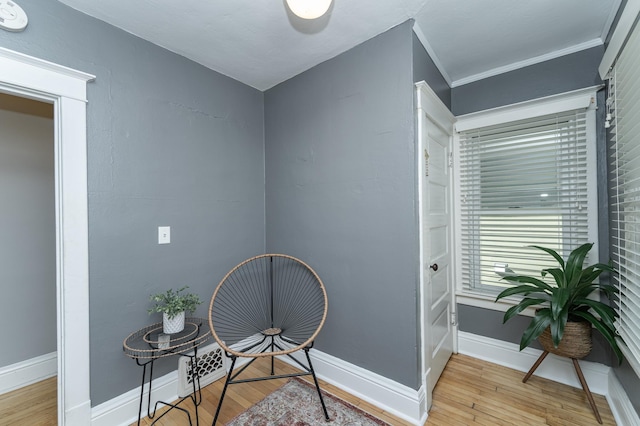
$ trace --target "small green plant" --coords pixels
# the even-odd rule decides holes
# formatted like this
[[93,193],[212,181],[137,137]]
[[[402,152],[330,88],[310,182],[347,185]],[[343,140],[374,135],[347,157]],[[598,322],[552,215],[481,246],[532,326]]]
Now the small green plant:
[[[609,284],[593,283],[604,271],[615,272],[610,265],[599,263],[583,268],[585,258],[593,244],[587,243],[573,250],[566,261],[554,250],[538,246],[530,246],[541,250],[552,256],[558,263],[559,267],[541,270],[541,278],[517,275],[503,277],[503,279],[521,284],[504,290],[497,296],[496,301],[505,297],[516,295],[524,295],[520,302],[506,311],[502,322],[506,322],[530,306],[541,306],[536,312],[528,327],[523,333],[520,344],[520,351],[528,346],[532,341],[540,336],[546,328],[550,327],[553,344],[557,348],[562,338],[567,321],[587,321],[603,335],[621,362],[623,358],[617,339],[623,340],[616,333],[614,322],[619,315],[611,306],[598,300],[589,299],[589,295],[598,289],[611,300],[617,289]],[[553,276],[556,286],[551,285],[543,280],[548,275]]]
[[157,304],[148,310],[149,314],[157,312],[166,314],[170,320],[182,312],[193,312],[202,302],[197,294],[189,293],[182,293],[190,287],[184,286],[176,291],[170,289],[163,293],[160,293],[150,296],[150,300]]

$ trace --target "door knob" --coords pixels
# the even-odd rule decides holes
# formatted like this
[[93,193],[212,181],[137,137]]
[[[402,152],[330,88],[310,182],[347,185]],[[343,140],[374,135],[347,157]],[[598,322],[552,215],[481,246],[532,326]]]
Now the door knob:
[[438,270],[438,267],[437,263],[433,263],[435,264],[430,265],[430,270],[431,268],[434,272]]

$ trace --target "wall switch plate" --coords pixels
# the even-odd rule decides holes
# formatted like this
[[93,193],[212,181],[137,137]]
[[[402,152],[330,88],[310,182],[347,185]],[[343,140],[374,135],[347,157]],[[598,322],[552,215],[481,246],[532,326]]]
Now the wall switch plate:
[[158,244],[169,244],[170,242],[170,227],[168,226],[159,226],[158,229]]

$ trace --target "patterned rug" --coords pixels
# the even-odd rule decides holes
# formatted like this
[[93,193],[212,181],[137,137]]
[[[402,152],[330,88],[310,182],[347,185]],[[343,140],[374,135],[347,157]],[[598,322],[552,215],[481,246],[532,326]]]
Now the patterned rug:
[[324,425],[341,426],[390,426],[389,424],[361,410],[349,403],[323,391],[323,396],[330,418],[329,423],[325,419],[316,389],[306,382],[299,379],[293,379],[272,393],[227,424],[227,426],[318,426]]

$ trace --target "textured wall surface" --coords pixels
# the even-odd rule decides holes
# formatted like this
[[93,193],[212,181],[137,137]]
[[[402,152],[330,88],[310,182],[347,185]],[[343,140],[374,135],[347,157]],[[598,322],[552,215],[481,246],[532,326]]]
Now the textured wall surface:
[[[0,236],[0,292],[0,323],[3,327],[0,349],[0,367],[20,362],[56,351],[56,268],[54,170],[54,125],[52,119],[0,108]],[[45,105],[52,111],[51,105]]]
[[443,103],[451,110],[451,89],[431,58],[415,34],[414,33],[412,38],[413,50],[413,78],[414,82],[425,81],[438,96]]
[[[264,251],[264,201],[263,94],[255,90],[54,1],[42,0],[24,0],[19,4],[29,14],[29,27],[22,33],[0,32],[1,46],[96,75],[96,82],[89,83],[87,115],[88,151],[91,400],[94,406],[138,386],[140,369],[122,353],[122,341],[130,332],[160,317],[148,317],[149,294],[186,284],[208,302],[216,284],[231,267],[248,257]],[[171,226],[172,240],[170,245],[157,245],[157,227],[161,225]],[[157,366],[158,375],[176,368],[176,358]],[[204,306],[198,312],[203,316],[206,310]]]
[[317,341],[318,349],[414,388],[418,389],[417,290],[417,224],[415,200],[415,185],[411,24],[407,22],[265,92],[265,119],[267,247],[268,251],[292,253],[308,262],[324,280],[329,296],[329,312],[327,322]]

